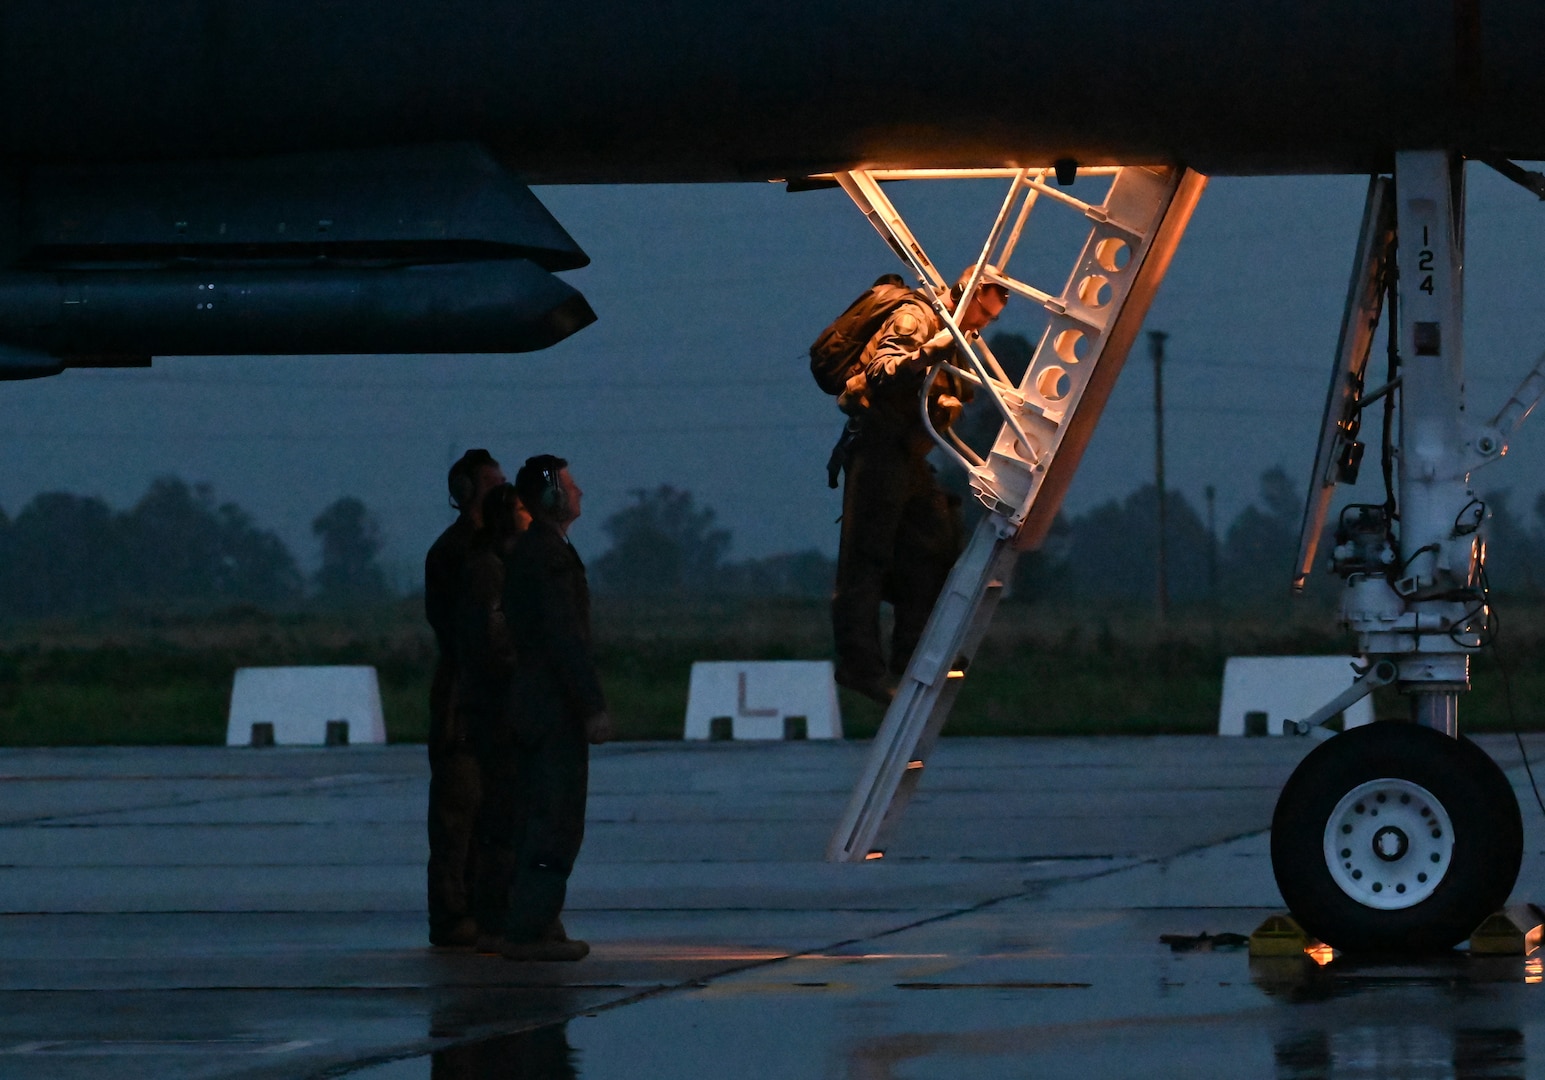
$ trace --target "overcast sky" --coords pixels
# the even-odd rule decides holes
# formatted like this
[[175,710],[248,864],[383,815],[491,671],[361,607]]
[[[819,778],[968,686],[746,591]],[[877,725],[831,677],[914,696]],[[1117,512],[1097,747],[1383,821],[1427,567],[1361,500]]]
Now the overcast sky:
[[[690,490],[734,532],[733,558],[810,548],[835,551],[839,497],[825,487],[823,466],[841,418],[808,376],[806,349],[819,330],[879,273],[896,268],[894,257],[840,191],[788,194],[775,185],[542,188],[537,193],[593,259],[590,267],[564,276],[588,296],[600,321],[550,351],[516,356],[158,359],[151,370],[68,372],[56,378],[0,385],[0,505],[13,516],[35,493],[57,489],[99,495],[118,508],[132,503],[158,474],[206,482],[280,534],[307,566],[316,558],[308,523],[324,505],[343,494],[360,496],[382,521],[391,568],[410,577],[448,515],[444,493],[445,467],[465,446],[486,445],[511,469],[537,451],[568,456],[587,499],[574,539],[587,558],[605,549],[601,520],[626,503],[630,490],[667,483]],[[1278,463],[1307,482],[1366,184],[1365,177],[1216,179],[1209,186],[1146,324],[1170,333],[1166,378],[1169,483],[1201,508],[1203,487],[1217,485],[1220,524],[1253,499],[1259,473]],[[1489,417],[1545,345],[1545,206],[1483,167],[1470,167],[1467,354],[1472,412]],[[1153,471],[1152,368],[1142,343],[1134,352],[1067,501],[1074,513],[1151,481]],[[1004,186],[979,183],[898,185],[892,195],[940,266],[955,268],[976,255]],[[1523,427],[1508,458],[1477,479],[1478,488],[1514,488],[1516,506],[1528,506],[1545,475],[1545,421]],[[1038,284],[1056,293],[1077,250],[1065,243]],[[1039,332],[1028,304],[1016,299],[1000,324],[1002,329]],[[1051,225],[1035,235],[1049,245],[1067,232]]]

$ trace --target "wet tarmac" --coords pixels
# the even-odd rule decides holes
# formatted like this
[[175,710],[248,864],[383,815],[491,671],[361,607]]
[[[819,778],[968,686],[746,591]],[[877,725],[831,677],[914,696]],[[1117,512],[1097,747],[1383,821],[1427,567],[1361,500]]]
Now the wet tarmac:
[[[1545,1001],[1539,957],[1484,959],[1464,954],[1400,964],[1308,957],[1252,961],[1238,947],[1173,951],[1161,934],[1246,933],[1281,907],[1269,865],[1267,827],[1278,788],[1310,744],[1304,739],[1151,738],[946,740],[885,861],[834,867],[820,857],[866,749],[863,744],[628,744],[602,748],[593,763],[590,825],[565,922],[595,950],[580,964],[526,964],[427,948],[422,910],[426,765],[421,748],[0,751],[0,1077],[349,1077],[358,1080],[769,1078],[1079,1077],[1478,1078],[1545,1076]],[[1481,740],[1512,776],[1524,806],[1528,853],[1514,900],[1545,899],[1545,830],[1511,737]],[[1545,760],[1545,737],[1529,740],[1531,760]]]

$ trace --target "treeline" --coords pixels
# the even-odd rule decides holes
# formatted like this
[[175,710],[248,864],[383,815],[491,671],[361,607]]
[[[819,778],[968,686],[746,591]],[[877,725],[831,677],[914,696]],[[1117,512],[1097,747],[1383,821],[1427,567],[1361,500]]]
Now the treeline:
[[[285,544],[234,502],[218,502],[210,488],[167,477],[156,480],[132,508],[116,512],[101,499],[57,492],[38,495],[12,519],[0,511],[0,617],[31,618],[133,612],[206,612],[244,605],[270,611],[359,608],[398,599],[378,561],[382,541],[377,521],[359,499],[344,496],[326,507],[311,523],[322,556],[316,573],[306,576]],[[751,559],[729,560],[733,536],[689,491],[663,485],[631,492],[630,503],[603,521],[607,550],[589,560],[593,584],[603,594],[650,597],[829,596],[835,574],[835,561],[815,549]],[[1279,466],[1261,475],[1256,499],[1215,534],[1190,500],[1178,491],[1166,493],[1166,576],[1169,602],[1177,607],[1215,605],[1237,610],[1280,611],[1287,605],[1302,511],[1301,487]],[[1157,489],[1150,485],[1076,515],[1059,515],[1043,548],[1020,559],[1010,595],[1019,602],[1143,604],[1155,599],[1158,551]],[[1545,494],[1536,499],[1527,518],[1516,513],[1506,490],[1486,495],[1489,581],[1496,591],[1545,600]],[[1330,523],[1309,592],[1327,603],[1340,595],[1340,579],[1322,569],[1333,544]]]
[[628,595],[651,595],[695,592],[713,595],[759,595],[816,596],[830,593],[836,563],[815,549],[754,559],[728,561],[724,558],[732,543],[731,531],[717,526],[715,510],[697,504],[692,493],[665,484],[651,490],[634,489],[629,505],[607,518],[601,526],[611,545],[590,567],[599,591]]
[[275,611],[300,606],[345,607],[378,602],[392,595],[377,559],[380,548],[379,527],[358,498],[338,498],[315,519],[312,528],[321,545],[321,568],[308,580],[285,544],[272,532],[260,527],[235,502],[217,502],[209,485],[190,485],[172,476],[154,480],[142,498],[126,511],[115,511],[99,498],[57,492],[38,494],[11,519],[0,510],[0,615],[26,618],[91,615],[128,610],[200,611],[245,604]]
[[[1261,475],[1257,499],[1214,536],[1202,515],[1181,492],[1165,493],[1167,599],[1176,606],[1214,604],[1237,610],[1280,611],[1294,599],[1291,590],[1302,525],[1304,488],[1278,466]],[[1120,500],[1112,500],[1072,519],[1059,517],[1042,549],[1021,560],[1015,587],[1021,597],[1126,602],[1155,601],[1158,557],[1157,491],[1148,484]],[[1486,511],[1486,577],[1496,593],[1536,600],[1545,599],[1545,493],[1538,497],[1527,520],[1516,514],[1506,490],[1483,494]],[[1335,542],[1336,516],[1333,512],[1320,539],[1306,591],[1309,599],[1329,603],[1339,600],[1344,582],[1327,567]]]
[[[1257,498],[1214,535],[1199,510],[1179,491],[1165,491],[1165,575],[1168,602],[1178,606],[1218,603],[1233,607],[1271,608],[1289,600],[1303,512],[1303,492],[1281,467],[1274,467],[1260,476]],[[1020,561],[1015,592],[1022,598],[1085,599],[1098,602],[1154,602],[1157,592],[1159,545],[1157,488],[1150,483],[1119,500],[1114,499],[1073,517],[1059,516],[1042,548]],[[1340,579],[1319,570],[1332,547],[1328,535],[1322,541],[1315,573],[1311,577],[1311,594],[1326,597],[1339,595]]]
[[[604,521],[611,547],[591,564],[598,590],[626,595],[771,595],[819,596],[829,594],[835,574],[834,561],[815,550],[742,561],[726,561],[733,535],[719,525],[713,508],[699,505],[689,492],[665,486],[631,492],[631,504]],[[1261,474],[1256,498],[1225,525],[1210,531],[1204,514],[1180,491],[1165,492],[1166,581],[1168,601],[1178,607],[1216,604],[1233,609],[1282,610],[1292,599],[1290,588],[1299,542],[1304,492],[1280,465]],[[1020,559],[1011,596],[1020,601],[1048,600],[1103,604],[1151,603],[1155,600],[1159,550],[1157,489],[1151,484],[1077,515],[1059,515],[1043,548]],[[1499,592],[1545,599],[1545,494],[1538,498],[1527,521],[1514,513],[1507,491],[1486,494],[1489,552],[1486,563],[1491,586]],[[1330,603],[1340,596],[1342,581],[1324,568],[1334,543],[1335,517],[1327,524],[1309,586],[1309,596]]]

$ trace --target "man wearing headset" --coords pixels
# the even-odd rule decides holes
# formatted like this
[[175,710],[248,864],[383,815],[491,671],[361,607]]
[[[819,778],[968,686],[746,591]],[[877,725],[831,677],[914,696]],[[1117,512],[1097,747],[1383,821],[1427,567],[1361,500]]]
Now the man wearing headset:
[[[886,705],[894,694],[894,679],[903,673],[962,544],[958,504],[943,491],[927,458],[934,445],[921,419],[920,396],[929,371],[937,361],[953,359],[956,343],[922,291],[891,314],[864,349],[839,403],[858,431],[846,459],[837,573],[832,605],[833,629],[837,653],[836,682]],[[966,382],[942,373],[929,387],[928,416],[940,432],[954,422],[972,391]],[[962,332],[977,333],[997,318],[1008,300],[1008,291],[996,283],[982,283],[956,319]],[[895,616],[888,664],[880,646],[880,608],[883,600],[891,602]],[[954,312],[972,270],[968,268],[944,302]]]
[[580,960],[590,951],[586,943],[568,938],[560,918],[569,877],[583,839],[590,745],[611,739],[612,727],[594,659],[590,625],[590,599],[584,564],[567,539],[568,527],[580,516],[582,493],[561,457],[542,455],[528,459],[517,475],[514,488],[533,521],[515,543],[505,567],[504,611],[516,652],[508,704],[509,727],[515,741],[517,854],[500,952],[511,960]]
[[430,693],[429,754],[431,769],[428,815],[429,859],[426,873],[431,944],[438,947],[473,946],[479,931],[471,913],[471,895],[475,874],[475,826],[481,799],[480,767],[466,732],[458,721],[455,699],[457,675],[456,622],[464,566],[475,535],[482,525],[480,508],[485,493],[506,482],[499,464],[486,449],[470,449],[449,469],[448,491],[459,516],[432,545],[425,559],[424,598],[426,616],[435,634],[438,656]]

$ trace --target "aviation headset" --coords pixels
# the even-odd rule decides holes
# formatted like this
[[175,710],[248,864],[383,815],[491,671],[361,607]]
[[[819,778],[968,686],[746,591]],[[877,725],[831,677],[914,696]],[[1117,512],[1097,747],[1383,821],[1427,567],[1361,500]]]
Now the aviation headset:
[[515,486],[523,502],[532,513],[551,518],[563,518],[569,511],[568,498],[559,475],[568,464],[566,460],[549,453],[528,458],[517,475]]
[[[974,267],[967,267],[949,290],[952,302],[958,305]],[[991,289],[1002,294],[1006,301],[1009,296],[1009,290],[1000,284],[984,279],[977,289],[979,293],[985,289]]]
[[460,511],[469,509],[476,494],[478,475],[481,470],[487,467],[497,467],[497,462],[485,448],[468,449],[459,460],[451,466],[447,479],[450,498],[453,507]]

